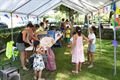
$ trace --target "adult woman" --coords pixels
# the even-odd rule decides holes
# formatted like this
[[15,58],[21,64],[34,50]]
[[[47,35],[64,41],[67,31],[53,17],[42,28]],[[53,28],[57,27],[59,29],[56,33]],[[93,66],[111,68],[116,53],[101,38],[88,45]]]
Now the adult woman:
[[26,28],[23,29],[19,34],[17,38],[17,42],[16,45],[20,53],[20,57],[21,63],[23,70],[28,70],[25,65],[26,57],[27,54],[26,53],[25,48],[31,45],[32,45],[31,39],[34,38],[33,35],[33,31],[34,27],[32,23],[28,23]]

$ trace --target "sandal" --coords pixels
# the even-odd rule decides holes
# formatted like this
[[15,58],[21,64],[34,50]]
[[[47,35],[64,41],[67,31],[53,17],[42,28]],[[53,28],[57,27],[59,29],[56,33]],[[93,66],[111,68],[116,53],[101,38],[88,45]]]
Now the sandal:
[[34,80],[37,80],[37,78],[38,77],[34,76]]
[[73,70],[72,73],[77,74],[78,74],[78,71]]
[[26,59],[26,62],[29,63],[29,61],[30,60]]
[[25,67],[23,67],[23,70],[28,71],[29,69]]

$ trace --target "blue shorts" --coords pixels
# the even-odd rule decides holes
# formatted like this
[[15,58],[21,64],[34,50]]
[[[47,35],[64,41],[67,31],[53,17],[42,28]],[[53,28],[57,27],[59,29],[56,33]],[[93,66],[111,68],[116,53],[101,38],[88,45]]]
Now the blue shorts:
[[90,44],[88,47],[88,51],[94,53],[96,49],[96,48],[95,44]]
[[25,47],[24,43],[16,43],[16,48],[17,46],[18,51],[22,52],[25,51]]

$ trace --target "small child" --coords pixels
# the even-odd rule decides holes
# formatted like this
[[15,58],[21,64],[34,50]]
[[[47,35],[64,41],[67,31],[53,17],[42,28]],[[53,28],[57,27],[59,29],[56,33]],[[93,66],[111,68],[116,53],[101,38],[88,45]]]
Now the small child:
[[94,55],[96,47],[95,45],[96,39],[96,35],[95,37],[96,31],[96,29],[93,25],[90,29],[89,27],[89,35],[88,36],[89,40],[88,49],[88,62],[91,64],[87,67],[90,68],[94,67],[93,66]]
[[41,80],[42,71],[45,67],[42,55],[43,54],[45,53],[44,48],[39,45],[39,41],[36,41],[32,44],[34,44],[34,48],[33,51],[35,55],[33,63],[33,67],[35,75],[34,74],[34,79],[37,80]]
[[65,33],[66,42],[69,43],[70,41],[70,37],[71,31],[68,25]]

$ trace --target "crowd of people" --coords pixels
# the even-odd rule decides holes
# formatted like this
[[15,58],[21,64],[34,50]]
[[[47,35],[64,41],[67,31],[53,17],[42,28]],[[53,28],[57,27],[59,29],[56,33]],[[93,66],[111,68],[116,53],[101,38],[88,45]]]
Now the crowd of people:
[[[95,26],[90,26],[88,29],[88,37],[84,36],[84,34],[82,34],[82,29],[79,27],[77,25],[75,29],[72,28],[70,23],[67,18],[65,22],[63,17],[61,24],[61,30],[64,34],[65,42],[69,45],[67,46],[72,48],[71,52],[72,56],[72,63],[75,63],[75,70],[72,70],[73,73],[77,73],[82,70],[81,69],[83,62],[85,62],[84,53],[84,49],[83,42],[84,44],[83,39],[84,39],[86,40],[88,44],[87,59],[86,63],[89,64],[88,68],[92,68],[93,66],[94,59],[94,55],[96,47],[95,45],[96,41],[96,30]],[[73,33],[72,35],[70,34]]]
[[[94,58],[95,48],[96,48],[95,44],[96,40],[95,31],[96,31],[94,26],[92,26],[89,28],[88,29],[88,33],[89,31],[88,37],[84,36],[84,34],[82,34],[82,29],[79,27],[78,26],[74,29],[73,29],[71,24],[67,18],[65,22],[65,19],[63,18],[61,23],[60,26],[60,30],[63,34],[63,38],[65,38],[65,42],[67,43],[67,47],[71,47],[72,61],[72,63],[75,63],[75,70],[72,70],[72,72],[77,74],[77,73],[82,70],[81,69],[83,62],[85,61],[84,52],[83,40],[85,39],[88,43],[88,49],[87,53],[88,51],[87,57],[88,61],[87,61],[89,64],[88,68],[92,68],[93,66]],[[21,65],[23,70],[28,70],[27,66],[26,68],[26,64],[28,61],[27,56],[28,52],[24,50],[28,47],[31,46],[35,47],[33,49],[33,54],[34,52],[35,56],[33,60],[33,66],[32,66],[34,70],[35,76],[34,74],[34,79],[37,80],[41,80],[42,70],[46,67],[46,63],[44,62],[43,55],[44,54],[46,53],[46,48],[45,50],[44,46],[40,46],[39,38],[37,37],[39,33],[40,32],[45,30],[49,30],[48,22],[49,21],[44,18],[43,20],[44,21],[40,23],[40,25],[37,24],[33,25],[30,21],[28,24],[19,34],[18,36],[16,45],[19,51],[20,51],[20,55]],[[70,34],[73,33],[72,35]],[[51,50],[50,48],[49,50]]]
[[[44,66],[43,58],[42,58],[41,54],[45,54],[44,50],[45,51],[43,47],[38,45],[41,43],[39,43],[39,39],[38,36],[39,32],[44,31],[49,29],[48,24],[48,20],[43,19],[43,22],[40,23],[40,25],[38,24],[33,25],[32,22],[28,22],[28,23],[24,29],[19,33],[17,38],[16,45],[17,48],[20,53],[20,57],[22,69],[25,70],[29,70],[26,66],[27,62],[29,62],[28,57],[28,53],[25,49],[30,46],[33,46],[35,49],[33,51],[34,54],[36,54],[34,58],[33,65],[33,69],[34,67],[35,74],[34,78],[40,80],[41,80],[41,77],[42,71],[45,67]],[[39,46],[39,49],[38,47]]]

